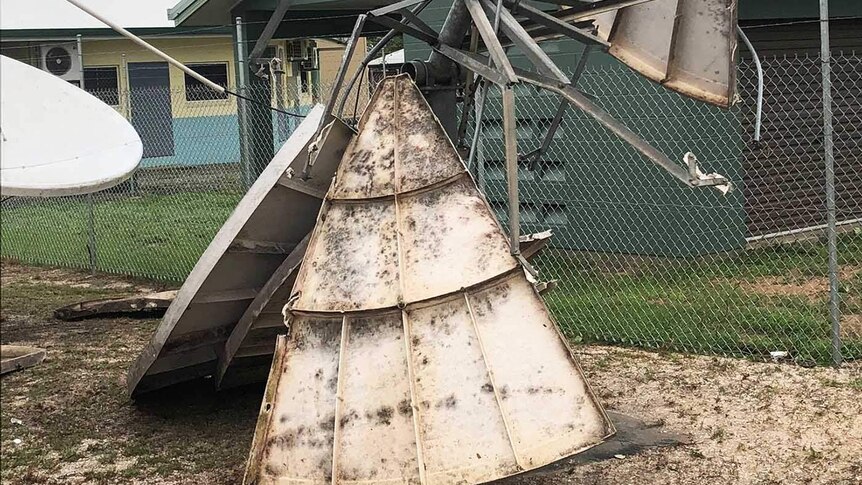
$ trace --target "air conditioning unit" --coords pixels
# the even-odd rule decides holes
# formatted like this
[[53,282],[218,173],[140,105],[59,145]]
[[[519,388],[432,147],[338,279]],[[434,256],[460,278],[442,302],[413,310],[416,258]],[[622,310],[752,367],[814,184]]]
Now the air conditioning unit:
[[41,68],[45,71],[49,72],[63,79],[80,85],[81,79],[81,66],[76,44],[74,43],[65,43],[61,44],[50,44],[41,46]]
[[302,39],[300,40],[295,40],[287,42],[287,60],[291,62],[298,61],[302,61],[308,59],[308,46],[312,42],[306,39]]
[[319,70],[319,57],[317,48],[315,43],[311,42],[307,47],[307,51],[306,58],[300,62],[300,68],[305,71]]

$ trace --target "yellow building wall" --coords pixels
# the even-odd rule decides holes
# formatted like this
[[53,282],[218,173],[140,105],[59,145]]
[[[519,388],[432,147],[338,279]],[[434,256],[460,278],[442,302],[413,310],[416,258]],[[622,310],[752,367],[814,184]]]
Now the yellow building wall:
[[[84,67],[116,67],[118,74],[118,86],[121,93],[121,103],[116,109],[128,116],[129,100],[124,94],[129,92],[128,72],[123,67],[123,63],[152,62],[165,62],[160,58],[126,39],[85,39],[82,45]],[[236,67],[233,55],[233,39],[228,36],[203,37],[147,38],[149,43],[184,64],[209,63],[222,63],[227,65],[228,89],[236,89]],[[316,102],[324,102],[336,77],[345,46],[337,42],[324,39],[315,39],[318,47],[319,63],[318,86],[312,86],[308,93],[300,93],[298,75],[311,75],[295,69],[283,58],[285,67],[284,96],[286,106],[306,105]],[[237,106],[235,98],[187,101],[185,95],[185,74],[177,68],[169,66],[169,79],[172,96],[172,110],[174,118],[229,115],[236,114]],[[349,76],[357,68],[366,52],[366,38],[360,38],[350,62]],[[274,40],[270,45],[280,48],[277,53],[286,56],[286,40]],[[359,89],[360,107],[364,106],[368,96],[367,89]],[[357,90],[353,90],[345,111],[351,114]],[[273,92],[272,103],[276,100]],[[250,70],[248,76],[254,75]]]
[[[343,57],[345,45],[329,40],[321,39],[317,41],[319,60],[319,78],[323,93],[328,95],[331,87],[334,82]],[[344,82],[346,83],[356,70],[367,53],[367,42],[365,37],[359,39],[349,63],[349,68]],[[351,116],[358,92],[360,97],[359,102],[360,112],[367,102],[368,98],[367,88],[363,89],[358,85],[354,87],[345,105],[345,115]],[[363,83],[367,83],[367,72]]]
[[[146,41],[184,64],[209,63],[221,63],[227,65],[229,90],[235,87],[235,68],[233,56],[233,43],[231,37],[226,36],[214,37],[187,37],[162,39],[150,38]],[[149,62],[165,62],[157,56],[126,39],[84,39],[82,46],[84,67],[116,67],[118,71],[118,86],[121,93],[127,93],[129,89],[128,72],[123,68],[124,54],[126,63]],[[185,95],[185,79],[182,71],[170,65],[169,70],[170,87],[172,94],[172,111],[174,117],[211,116],[236,114],[236,102],[231,96],[226,99],[187,101]],[[127,115],[128,101],[121,101],[120,111]]]

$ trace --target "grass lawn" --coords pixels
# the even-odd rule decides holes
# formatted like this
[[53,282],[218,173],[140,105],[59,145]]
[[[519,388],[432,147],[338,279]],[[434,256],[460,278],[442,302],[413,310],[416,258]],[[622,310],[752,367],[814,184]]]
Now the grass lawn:
[[[547,295],[547,301],[567,335],[577,340],[696,352],[763,357],[773,350],[788,350],[800,364],[828,363],[830,358],[830,326],[827,306],[826,253],[824,244],[809,242],[742,251],[737,254],[690,259],[639,258],[610,254],[571,253],[548,250],[535,262],[544,279],[558,279],[561,285]],[[170,195],[153,195],[96,201],[95,207],[96,253],[97,267],[100,271],[182,282],[242,194],[234,192],[188,192]],[[34,264],[49,264],[87,268],[87,199],[65,198],[16,207],[3,205],[0,248],[4,257]],[[849,326],[862,327],[862,232],[841,235],[838,248],[842,270],[842,312]],[[862,329],[853,327],[844,337],[845,358],[862,358]]]
[[[177,194],[118,198],[114,200],[97,200],[94,207],[97,270],[149,278],[182,281],[191,270],[199,257],[240,199],[241,194],[233,192],[189,192]],[[83,198],[46,199],[38,204],[3,209],[0,236],[0,248],[3,256],[27,263],[56,265],[87,268],[89,263],[87,240],[88,202]]]
[[[563,330],[573,339],[588,342],[598,342],[692,352],[769,358],[769,351],[786,350],[801,364],[829,364],[831,355],[830,326],[827,303],[826,254],[824,244],[800,243],[743,251],[733,257],[712,257],[687,261],[654,259],[620,263],[618,255],[545,253],[537,261],[544,279],[559,279],[560,285],[545,297]],[[862,234],[843,235],[839,240],[842,269],[842,314],[848,326],[856,325],[844,333],[843,352],[845,359],[862,359],[862,332],[857,325],[862,311]]]

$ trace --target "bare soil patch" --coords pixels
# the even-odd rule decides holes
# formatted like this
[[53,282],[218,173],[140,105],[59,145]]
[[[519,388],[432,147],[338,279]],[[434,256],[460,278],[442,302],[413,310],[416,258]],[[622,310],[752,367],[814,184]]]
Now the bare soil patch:
[[858,314],[841,315],[841,328],[842,338],[847,339],[862,339],[862,315]]
[[[262,394],[260,386],[215,394],[205,381],[157,394],[134,403],[126,397],[124,383],[126,370],[156,327],[156,319],[111,318],[72,322],[53,320],[51,313],[56,307],[76,301],[164,289],[161,285],[67,271],[3,264],[0,303],[5,320],[0,325],[2,342],[42,346],[49,354],[40,366],[3,376],[0,394],[2,480],[4,484],[127,483],[154,484],[227,484],[240,483]],[[593,463],[554,468],[553,472],[524,475],[517,483],[541,485],[576,483],[598,484],[711,483],[758,484],[777,483],[862,484],[862,362],[850,363],[840,370],[689,355],[590,345],[576,347],[591,384],[607,408],[650,422],[656,428],[691,435],[691,443]]]

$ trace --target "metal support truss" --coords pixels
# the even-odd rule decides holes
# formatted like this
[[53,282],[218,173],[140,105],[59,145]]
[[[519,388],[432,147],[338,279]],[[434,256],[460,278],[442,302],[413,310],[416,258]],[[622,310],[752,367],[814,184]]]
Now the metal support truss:
[[[566,99],[562,99],[547,131],[540,147],[529,153],[524,155],[522,159],[530,161],[530,170],[535,172],[543,155],[547,151],[557,132],[568,107],[569,103]],[[585,44],[583,51],[575,70],[569,82],[573,86],[577,86],[581,76],[587,64],[593,45]]]
[[280,0],[256,42],[249,57],[252,64],[261,63],[260,57],[265,50],[283,19],[287,11],[294,2],[291,0]]
[[513,13],[522,15],[528,19],[543,27],[559,33],[581,42],[600,46],[605,49],[611,47],[609,43],[588,30],[576,27],[528,4],[519,2],[521,0],[505,0],[504,3],[511,8]]
[[[335,113],[337,117],[342,117],[346,101],[350,92],[366,68],[370,61],[376,57],[393,37],[402,31],[395,29],[391,29],[368,51],[366,55],[360,63],[350,80],[344,88],[344,92]],[[409,12],[415,17],[424,10],[432,0],[424,0],[417,5],[414,0],[407,0],[401,3],[409,3],[416,6]],[[410,22],[410,17],[403,17],[401,23],[405,24]],[[404,13],[404,6],[399,10]]]
[[[707,176],[699,175],[691,176],[688,169],[674,162],[670,158],[643,139],[629,128],[594,103],[590,99],[567,82],[562,84],[554,79],[515,67],[515,72],[519,80],[556,93],[573,105],[588,114],[607,129],[631,145],[635,150],[685,184],[691,187],[706,186],[726,186],[730,183],[725,177],[718,175],[711,175]],[[488,58],[484,56],[461,51],[463,55],[471,57],[479,63],[486,63]],[[454,62],[458,62],[458,58],[450,57]]]
[[310,171],[314,164],[319,153],[319,146],[324,128],[331,119],[331,115],[348,67],[356,46],[358,39],[362,32],[367,16],[365,15],[359,15],[355,24],[351,35],[345,47],[341,63],[332,86],[332,90],[326,104],[324,114],[321,119],[317,129],[315,141],[310,144],[308,156],[306,163],[303,168],[301,175],[301,180],[308,180],[310,176]]

